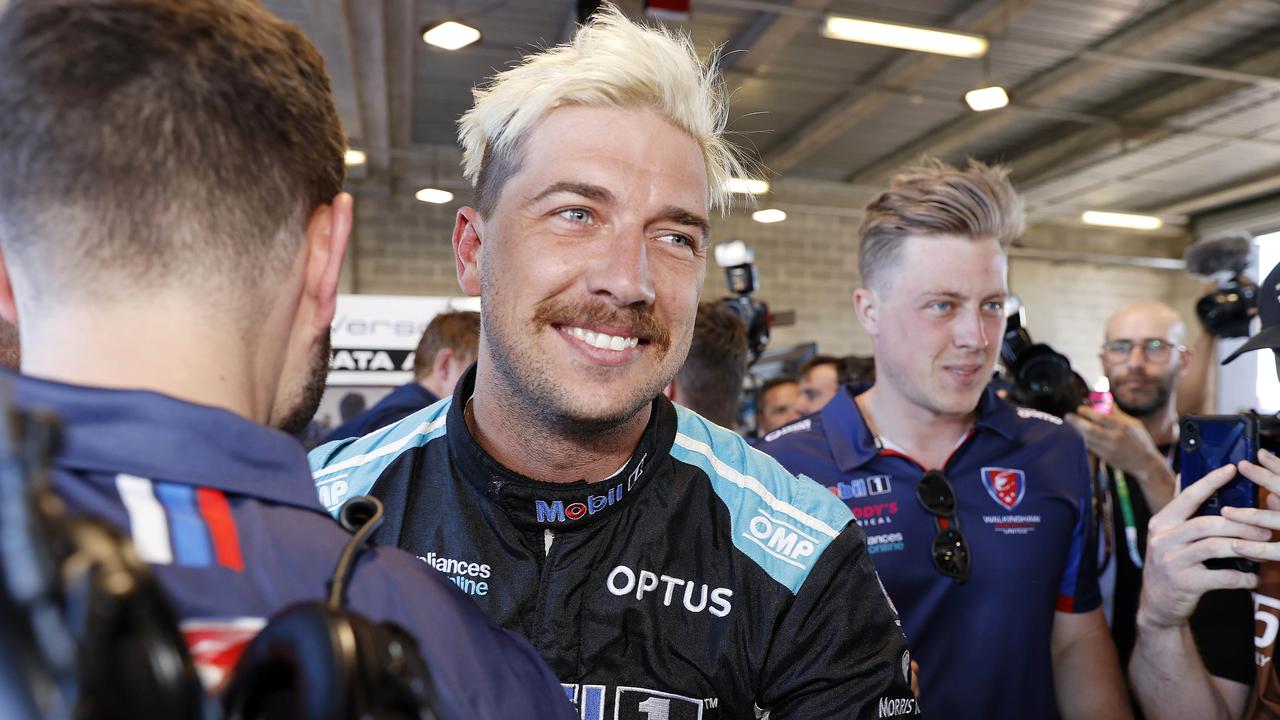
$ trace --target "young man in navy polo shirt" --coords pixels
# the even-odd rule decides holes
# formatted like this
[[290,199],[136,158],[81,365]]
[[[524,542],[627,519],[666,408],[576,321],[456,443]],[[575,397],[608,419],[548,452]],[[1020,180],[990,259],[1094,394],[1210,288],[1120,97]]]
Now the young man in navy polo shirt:
[[900,175],[869,207],[861,232],[860,265],[864,285],[854,295],[857,318],[874,339],[876,385],[847,385],[819,412],[774,432],[761,447],[792,471],[816,478],[850,506],[867,536],[877,569],[903,620],[910,647],[920,664],[921,703],[939,717],[1026,718],[1104,718],[1129,716],[1116,656],[1099,603],[1086,454],[1082,439],[1055,417],[1010,406],[986,388],[1001,344],[1007,288],[1007,246],[1023,229],[1022,204],[1002,170],[973,162],[964,171],[934,162]]

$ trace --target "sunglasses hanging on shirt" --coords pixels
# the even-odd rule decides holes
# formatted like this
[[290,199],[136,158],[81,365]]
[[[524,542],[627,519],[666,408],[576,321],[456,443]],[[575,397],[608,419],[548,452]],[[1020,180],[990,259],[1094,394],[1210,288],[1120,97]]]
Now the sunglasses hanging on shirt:
[[925,510],[934,516],[934,523],[937,533],[932,543],[932,560],[935,567],[945,575],[962,584],[968,580],[970,569],[970,556],[969,545],[959,529],[959,524],[956,514],[956,497],[953,488],[943,473],[937,470],[929,470],[916,485],[916,498]]

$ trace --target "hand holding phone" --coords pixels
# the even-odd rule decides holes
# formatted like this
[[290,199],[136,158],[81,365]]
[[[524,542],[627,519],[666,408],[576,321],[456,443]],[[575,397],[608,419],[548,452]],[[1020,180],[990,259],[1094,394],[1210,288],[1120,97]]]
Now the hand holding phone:
[[[1257,417],[1252,415],[1234,415],[1230,416],[1186,416],[1180,420],[1179,464],[1183,489],[1216,469],[1244,461],[1257,462],[1259,427]],[[1211,495],[1195,512],[1196,516],[1221,515],[1222,506],[1253,508],[1258,506],[1258,487],[1241,473],[1237,475]],[[1257,572],[1257,563],[1240,558],[1219,560],[1211,560],[1204,563],[1211,568],[1228,568],[1251,572]]]

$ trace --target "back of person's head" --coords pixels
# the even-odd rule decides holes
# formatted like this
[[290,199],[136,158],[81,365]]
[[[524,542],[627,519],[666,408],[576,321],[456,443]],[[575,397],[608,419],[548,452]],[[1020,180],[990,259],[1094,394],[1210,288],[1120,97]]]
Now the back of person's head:
[[464,152],[464,174],[476,190],[475,206],[484,217],[496,207],[505,180],[521,168],[522,142],[542,118],[559,107],[577,105],[653,109],[699,142],[706,166],[710,204],[725,210],[731,199],[725,181],[743,173],[739,158],[724,133],[728,115],[728,102],[715,61],[701,63],[689,38],[661,27],[644,27],[633,22],[608,2],[576,33],[572,42],[529,55],[522,63],[493,77],[488,83],[473,90],[474,104],[459,120],[458,138]]
[[297,28],[276,19],[254,2],[221,0],[14,0],[0,22],[0,238],[20,309],[50,302],[106,303],[142,299],[177,288],[207,295],[210,311],[248,306],[259,293],[280,286],[281,278],[297,260],[310,211],[338,195],[344,179],[344,139],[321,56]]
[[1023,202],[1008,179],[1008,169],[998,166],[989,166],[972,159],[963,171],[934,159],[927,159],[919,165],[907,169],[892,179],[890,188],[869,203],[860,232],[859,265],[863,283],[866,287],[887,287],[893,265],[904,241],[911,236],[956,236],[975,240],[994,239],[1005,249],[1024,232],[1025,224]]
[[725,427],[735,427],[748,358],[746,326],[738,315],[719,302],[702,302],[698,308],[691,347],[685,362],[675,378],[677,397],[682,404],[711,421]]
[[447,349],[451,351],[455,360],[463,366],[468,365],[477,358],[481,319],[479,312],[469,311],[451,311],[438,314],[431,320],[423,334],[415,351],[414,366],[414,377],[421,380],[429,376],[432,372],[435,360],[441,351]]

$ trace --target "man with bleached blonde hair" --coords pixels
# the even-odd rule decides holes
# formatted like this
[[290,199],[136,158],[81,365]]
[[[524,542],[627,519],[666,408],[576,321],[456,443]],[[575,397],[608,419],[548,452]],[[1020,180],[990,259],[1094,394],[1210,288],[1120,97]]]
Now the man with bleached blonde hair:
[[608,7],[580,30],[572,43],[534,54],[475,92],[475,105],[459,123],[467,173],[476,188],[475,206],[459,210],[453,236],[460,287],[483,300],[479,358],[449,399],[362,439],[319,447],[310,456],[320,492],[332,506],[350,492],[371,492],[389,507],[379,538],[410,550],[446,574],[499,622],[530,637],[586,718],[873,718],[915,714],[904,639],[849,511],[820,486],[787,473],[736,435],[668,401],[662,394],[688,355],[706,265],[710,208],[728,205],[724,180],[741,169],[724,137],[725,107],[718,74],[700,62],[687,38],[665,30],[644,28]]
[[863,285],[854,294],[854,312],[874,342],[875,384],[847,384],[819,411],[777,431],[760,447],[793,472],[814,478],[849,505],[868,535],[868,543],[889,594],[901,612],[913,655],[919,660],[921,696],[930,712],[946,718],[1111,718],[1129,715],[1116,657],[1099,604],[1089,478],[1084,444],[1058,417],[1007,405],[988,386],[1004,332],[1008,247],[1024,229],[1023,206],[1004,169],[972,161],[963,169],[931,161],[903,172],[868,206],[861,232],[860,263]]

